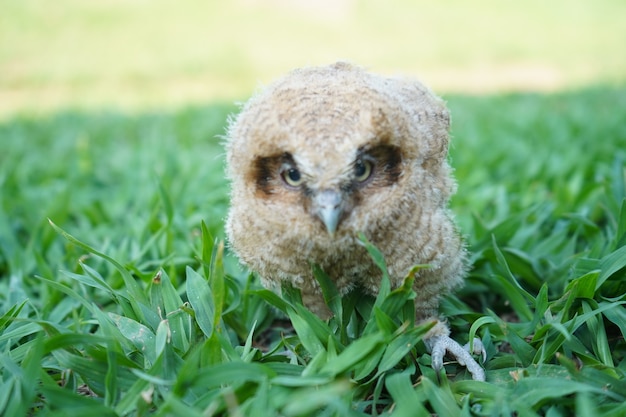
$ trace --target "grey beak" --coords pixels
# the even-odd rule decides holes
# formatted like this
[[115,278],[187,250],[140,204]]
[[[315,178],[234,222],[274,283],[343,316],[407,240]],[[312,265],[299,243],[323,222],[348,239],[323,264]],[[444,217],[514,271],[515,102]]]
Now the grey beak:
[[314,198],[313,205],[314,213],[321,219],[330,235],[333,236],[336,230],[343,213],[343,202],[342,195],[339,191],[331,190],[321,190]]

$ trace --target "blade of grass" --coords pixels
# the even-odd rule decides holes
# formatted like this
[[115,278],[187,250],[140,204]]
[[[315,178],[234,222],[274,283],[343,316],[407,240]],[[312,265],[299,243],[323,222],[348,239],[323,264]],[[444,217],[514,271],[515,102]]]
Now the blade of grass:
[[216,240],[209,230],[204,220],[202,220],[201,223],[201,240],[202,238],[201,257],[204,274],[206,276],[210,276],[211,266],[211,261],[214,251],[214,247]]
[[421,383],[426,397],[437,414],[441,416],[449,416],[460,415],[461,411],[451,391],[448,386],[439,387],[428,378],[422,378]]
[[206,337],[210,337],[214,330],[215,307],[213,303],[214,297],[207,281],[191,268],[186,267],[186,286],[187,296],[192,307],[195,313],[195,319],[198,325]]
[[313,275],[320,285],[325,303],[330,309],[336,319],[341,323],[343,323],[343,312],[341,300],[341,296],[335,284],[330,278],[318,265],[314,264],[311,266]]
[[374,334],[366,335],[354,341],[348,346],[336,357],[329,360],[322,368],[319,372],[337,376],[352,370],[363,360],[368,358],[372,355],[378,355],[385,346],[385,341],[383,337],[379,332]]
[[165,310],[165,314],[161,313],[156,325],[151,323],[156,331],[165,317],[168,321],[171,332],[171,338],[173,346],[181,352],[185,352],[189,349],[193,334],[191,317],[187,313],[183,313],[185,305],[177,290],[174,286],[169,276],[163,269],[158,272],[160,290]]
[[[297,310],[293,308],[289,307],[287,313],[295,330],[299,337],[300,341],[308,352],[313,356],[315,356],[326,349],[325,348],[323,342],[327,341],[327,335],[323,334],[328,329],[324,329],[324,325],[319,318],[303,308]],[[315,331],[315,328],[322,329],[322,335]]]
[[[595,335],[592,347],[595,354],[604,365],[612,368],[614,365],[606,330],[601,315],[593,315],[586,321],[586,325],[589,329],[591,333]],[[595,311],[599,306],[593,301],[594,307],[590,301],[582,300],[582,308],[584,313],[589,313]]]
[[211,292],[213,299],[213,328],[219,331],[223,312],[226,304],[226,291],[224,270],[223,263],[223,255],[224,245],[223,241],[214,243],[210,267],[211,273],[208,278]]
[[598,290],[604,283],[607,280],[614,274],[626,266],[626,246],[617,249],[611,253],[602,258],[600,262],[601,270],[598,280],[596,284],[596,290]]
[[385,380],[385,385],[394,400],[395,406],[393,410],[393,415],[399,417],[426,416],[432,414],[424,407],[422,398],[417,394],[411,382],[409,374],[403,372],[388,376]]
[[373,244],[369,242],[363,233],[358,233],[359,241],[363,244],[374,262],[381,271],[382,277],[378,291],[375,305],[380,306],[390,293],[391,287],[388,273],[385,260],[383,255],[378,248],[376,248]]

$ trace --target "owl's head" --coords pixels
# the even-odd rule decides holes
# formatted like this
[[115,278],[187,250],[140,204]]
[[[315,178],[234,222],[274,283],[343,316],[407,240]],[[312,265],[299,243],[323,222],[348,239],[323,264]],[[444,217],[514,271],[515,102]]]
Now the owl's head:
[[232,182],[231,222],[234,211],[241,215],[260,216],[269,225],[287,222],[294,229],[308,228],[305,232],[318,234],[325,230],[330,237],[364,230],[374,217],[393,217],[406,207],[405,201],[423,199],[438,205],[446,201],[452,187],[447,162],[449,117],[444,103],[420,83],[410,80],[382,77],[345,63],[338,63],[330,66],[300,69],[292,72],[260,92],[247,103],[231,125],[228,133],[227,152],[228,176]]

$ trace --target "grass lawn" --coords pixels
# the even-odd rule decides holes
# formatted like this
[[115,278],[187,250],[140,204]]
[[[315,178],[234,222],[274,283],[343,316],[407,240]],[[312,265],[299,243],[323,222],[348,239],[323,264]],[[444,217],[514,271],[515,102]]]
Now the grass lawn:
[[[367,416],[626,416],[626,102],[623,5],[619,0],[530,2],[523,8],[482,0],[478,9],[447,1],[392,2],[407,13],[393,13],[380,2],[336,2],[357,11],[348,15],[342,7],[323,19],[317,10],[287,9],[277,0],[271,10],[254,1],[236,1],[220,9],[213,2],[190,1],[186,10],[171,0],[149,3],[63,0],[56,9],[39,0],[0,0],[0,78],[0,416]],[[324,323],[303,308],[296,290],[284,287],[283,299],[261,287],[256,278],[240,268],[223,243],[223,220],[229,202],[220,141],[235,98],[246,97],[255,84],[296,65],[332,61],[336,54],[385,71],[421,72],[447,100],[453,118],[451,160],[460,187],[451,205],[469,246],[473,266],[464,288],[444,299],[441,309],[459,343],[479,337],[487,349],[486,382],[473,382],[464,368],[453,361],[437,376],[421,338],[427,328],[412,325],[411,288],[386,289],[375,300],[352,294],[340,300],[322,273],[318,273],[336,317]],[[530,84],[515,71],[537,75]],[[529,87],[551,92],[509,92]],[[392,29],[408,35],[398,43]],[[506,80],[488,78],[503,73]]]
[[626,89],[593,89],[551,95],[521,94],[476,97],[455,95],[447,97],[454,118],[452,159],[460,185],[452,206],[472,250],[473,269],[463,290],[447,298],[441,307],[459,341],[474,333],[487,345],[487,383],[475,382],[455,363],[446,364],[447,376],[434,374],[419,336],[424,330],[410,325],[410,291],[403,288],[362,303],[350,296],[334,307],[339,315],[326,324],[305,311],[291,289],[283,302],[241,271],[222,245],[222,221],[227,205],[227,188],[222,176],[222,149],[217,138],[232,107],[220,105],[136,116],[112,113],[66,113],[43,119],[18,118],[2,124],[0,227],[0,362],[0,407],[7,416],[29,415],[35,409],[46,415],[288,415],[424,415],[430,412],[440,415],[621,415],[626,413],[625,311],[626,219],[624,162],[626,154]]

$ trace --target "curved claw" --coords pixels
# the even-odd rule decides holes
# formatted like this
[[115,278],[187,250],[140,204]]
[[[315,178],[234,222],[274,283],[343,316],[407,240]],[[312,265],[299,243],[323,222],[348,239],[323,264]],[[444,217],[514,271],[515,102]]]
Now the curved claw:
[[[485,381],[485,374],[484,370],[471,355],[469,351],[469,343],[465,348],[445,334],[427,339],[427,344],[430,348],[431,354],[432,367],[438,374],[443,367],[443,358],[446,352],[447,352],[457,360],[459,364],[466,367],[471,374],[473,379],[479,381]],[[474,353],[481,354],[485,359],[486,353],[484,347],[481,342],[474,339]]]

